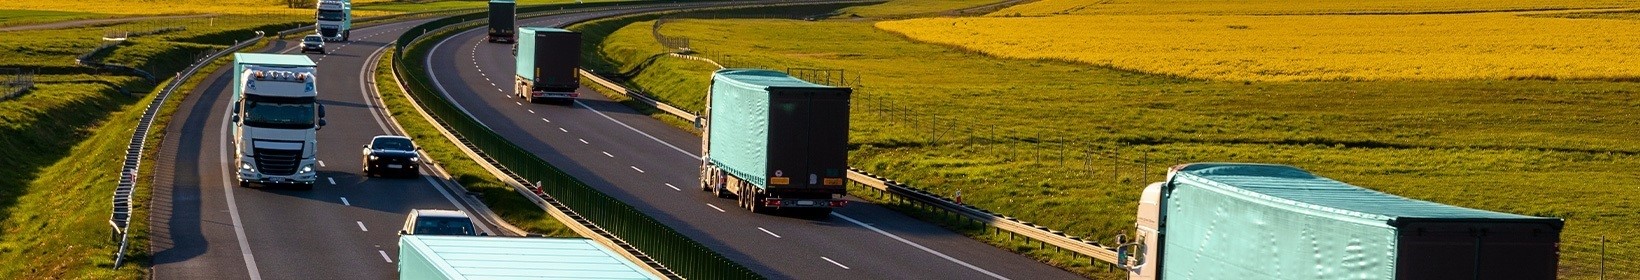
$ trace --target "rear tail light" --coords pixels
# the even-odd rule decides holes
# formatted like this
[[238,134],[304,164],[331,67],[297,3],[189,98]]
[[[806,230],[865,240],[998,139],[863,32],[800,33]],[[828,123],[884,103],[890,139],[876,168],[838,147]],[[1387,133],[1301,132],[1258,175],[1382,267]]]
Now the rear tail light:
[[847,204],[848,200],[831,200],[829,205],[833,208],[838,208],[842,207]]
[[778,198],[766,198],[764,202],[764,206],[767,207],[777,207],[781,205],[781,200]]

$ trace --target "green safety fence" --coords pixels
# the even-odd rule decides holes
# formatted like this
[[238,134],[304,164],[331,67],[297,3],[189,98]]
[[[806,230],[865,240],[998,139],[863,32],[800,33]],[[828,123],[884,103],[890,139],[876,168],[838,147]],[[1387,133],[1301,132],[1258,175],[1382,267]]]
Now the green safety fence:
[[[639,211],[634,207],[592,188],[479,123],[437,92],[417,58],[424,58],[428,48],[410,46],[419,37],[443,27],[486,18],[487,14],[481,12],[448,17],[418,25],[397,39],[394,67],[412,97],[427,111],[449,127],[452,131],[505,168],[530,182],[541,182],[541,190],[589,221],[641,251],[680,276],[689,279],[764,279],[760,275],[676,231]],[[518,13],[542,12],[573,7],[578,9],[618,5],[615,3],[545,5],[519,8]]]

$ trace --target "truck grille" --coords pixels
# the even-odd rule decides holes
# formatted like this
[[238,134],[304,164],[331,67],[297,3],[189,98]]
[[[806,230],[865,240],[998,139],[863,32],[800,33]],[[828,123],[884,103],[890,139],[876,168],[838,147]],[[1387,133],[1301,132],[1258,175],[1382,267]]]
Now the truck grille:
[[300,162],[302,150],[289,150],[257,148],[253,150],[258,168],[263,174],[274,175],[291,175],[295,173]]
[[337,28],[320,28],[319,30],[320,35],[326,37],[336,37],[338,32]]

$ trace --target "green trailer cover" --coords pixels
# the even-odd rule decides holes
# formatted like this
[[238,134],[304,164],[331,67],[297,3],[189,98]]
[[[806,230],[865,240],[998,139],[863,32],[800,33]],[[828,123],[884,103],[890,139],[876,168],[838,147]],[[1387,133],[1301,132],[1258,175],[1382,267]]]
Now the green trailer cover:
[[242,72],[243,73],[247,65],[275,66],[284,67],[316,67],[316,63],[306,55],[282,54],[248,53],[234,53],[234,72],[230,74],[233,78],[233,95],[230,101],[237,103],[239,99],[243,94],[241,85],[244,84]]
[[574,33],[574,31],[559,28],[541,27],[524,26],[518,28],[518,37],[515,68],[515,75],[528,80],[534,80],[537,60],[538,50],[536,37],[538,33],[542,32],[561,33]]
[[710,90],[709,141],[710,161],[723,170],[760,188],[766,188],[768,183],[770,114],[770,88],[815,88],[832,89],[833,87],[810,83],[777,71],[754,69],[724,69],[714,72]]
[[625,279],[660,279],[660,277],[591,240],[580,238],[551,238],[417,235],[400,236],[399,279]]
[[1560,220],[1478,210],[1404,198],[1317,176],[1295,167],[1278,165],[1222,163],[1200,163],[1190,165],[1173,176],[1164,192],[1162,279],[1238,280],[1243,279],[1393,279],[1397,278],[1398,220],[1506,221],[1551,222],[1558,226]]

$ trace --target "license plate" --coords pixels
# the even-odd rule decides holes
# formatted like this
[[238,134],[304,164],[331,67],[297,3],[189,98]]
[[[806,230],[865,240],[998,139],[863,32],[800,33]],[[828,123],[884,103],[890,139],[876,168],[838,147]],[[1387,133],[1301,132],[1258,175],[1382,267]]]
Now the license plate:
[[388,168],[403,168],[403,165],[397,164],[390,164],[389,163]]
[[811,206],[815,205],[815,202],[811,201],[803,200],[801,201],[797,201],[797,203],[796,204],[800,206]]

